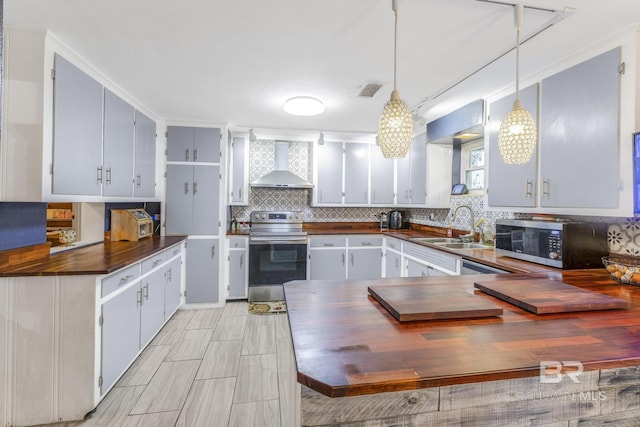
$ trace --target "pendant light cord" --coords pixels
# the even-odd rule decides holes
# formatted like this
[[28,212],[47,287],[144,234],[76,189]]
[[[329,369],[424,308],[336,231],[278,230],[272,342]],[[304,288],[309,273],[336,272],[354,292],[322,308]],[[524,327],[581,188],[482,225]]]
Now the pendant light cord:
[[394,21],[394,92],[396,89],[396,80],[397,58],[397,29],[398,13],[397,0],[392,0],[392,6],[394,13],[395,18]]
[[515,97],[517,103],[519,100],[519,62],[520,30],[520,26],[522,21],[523,11],[523,3],[517,3],[514,7],[515,16],[516,36],[516,99]]

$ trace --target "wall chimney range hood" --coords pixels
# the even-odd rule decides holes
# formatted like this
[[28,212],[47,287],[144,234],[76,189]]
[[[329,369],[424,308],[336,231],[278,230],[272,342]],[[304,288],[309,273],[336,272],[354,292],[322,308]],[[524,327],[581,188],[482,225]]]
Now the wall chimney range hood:
[[288,170],[288,160],[290,143],[286,141],[275,141],[274,152],[275,150],[274,170],[257,179],[250,184],[251,187],[284,188],[312,188],[313,184],[298,176]]
[[464,106],[444,116],[430,122],[426,126],[427,138],[427,142],[435,144],[450,144],[457,145],[476,140],[480,138],[484,137],[485,113],[484,109],[485,105],[484,100],[479,99]]

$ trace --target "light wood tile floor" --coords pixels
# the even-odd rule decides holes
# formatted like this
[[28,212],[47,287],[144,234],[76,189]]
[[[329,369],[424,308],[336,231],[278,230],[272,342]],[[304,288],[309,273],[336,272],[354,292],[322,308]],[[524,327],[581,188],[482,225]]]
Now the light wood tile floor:
[[178,310],[98,406],[90,418],[80,423],[67,423],[69,427],[107,426],[112,427],[150,426],[159,427],[225,427],[229,426],[248,427],[288,427],[294,425],[299,413],[299,404],[296,400],[296,381],[292,363],[294,362],[288,323],[286,314],[249,315],[246,302],[228,302],[223,309]]

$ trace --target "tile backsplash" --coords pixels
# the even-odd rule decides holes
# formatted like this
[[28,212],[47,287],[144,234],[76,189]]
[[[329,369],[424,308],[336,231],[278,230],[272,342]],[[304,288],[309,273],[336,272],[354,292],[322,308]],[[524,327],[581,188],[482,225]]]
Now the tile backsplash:
[[[251,188],[248,206],[232,206],[230,215],[243,223],[249,221],[251,210],[289,210],[302,212],[305,222],[378,222],[380,212],[396,209],[392,207],[310,207],[312,190],[300,189]],[[410,222],[438,227],[445,227],[450,223],[454,211],[460,204],[472,207],[475,221],[484,218],[484,226],[495,228],[495,220],[499,218],[528,218],[529,214],[503,210],[488,210],[484,208],[484,197],[480,195],[451,196],[449,209],[399,208],[410,212]],[[608,234],[609,247],[612,253],[640,256],[640,218],[588,217],[568,217],[572,219],[603,222],[609,223]],[[252,181],[271,171],[274,166],[274,140],[259,140],[250,144],[249,175]],[[307,180],[312,181],[311,143],[303,141],[291,141],[289,155],[289,170]],[[461,209],[452,224],[454,228],[465,230],[469,228],[470,221],[468,209]]]

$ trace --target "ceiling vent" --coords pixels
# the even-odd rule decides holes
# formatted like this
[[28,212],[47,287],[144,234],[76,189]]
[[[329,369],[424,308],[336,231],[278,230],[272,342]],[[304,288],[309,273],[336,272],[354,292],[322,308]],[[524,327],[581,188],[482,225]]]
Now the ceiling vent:
[[359,89],[357,93],[356,92],[356,97],[360,97],[371,98],[377,93],[382,86],[382,84],[371,82],[365,82]]

